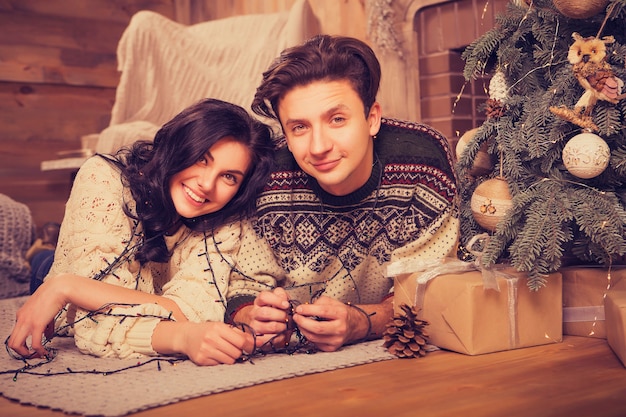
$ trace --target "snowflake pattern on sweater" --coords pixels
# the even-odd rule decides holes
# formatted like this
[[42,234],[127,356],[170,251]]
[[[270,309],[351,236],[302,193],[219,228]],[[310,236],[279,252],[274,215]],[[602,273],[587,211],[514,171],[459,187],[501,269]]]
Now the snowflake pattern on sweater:
[[376,157],[371,176],[361,188],[346,196],[336,196],[326,193],[312,177],[300,170],[289,151],[284,147],[277,155],[277,166],[257,203],[257,217],[245,232],[237,259],[238,264],[231,277],[228,298],[238,304],[250,301],[258,292],[282,285],[293,299],[308,303],[321,294],[346,302],[367,304],[380,302],[392,289],[393,281],[386,274],[387,263],[407,258],[440,259],[454,252],[458,236],[458,207],[456,181],[450,152],[446,139],[438,132],[423,124],[384,119],[381,129],[374,141]]

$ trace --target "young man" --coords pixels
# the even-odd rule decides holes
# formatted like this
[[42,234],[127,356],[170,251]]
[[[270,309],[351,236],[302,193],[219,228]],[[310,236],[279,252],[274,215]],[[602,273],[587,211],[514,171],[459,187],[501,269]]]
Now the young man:
[[428,259],[444,258],[455,250],[458,234],[457,192],[449,149],[445,137],[425,125],[382,119],[380,105],[376,100],[380,78],[380,65],[373,51],[365,43],[353,38],[321,35],[301,45],[285,50],[263,75],[252,105],[254,113],[279,120],[287,146],[277,151],[275,168],[257,203],[257,218],[243,237],[235,271],[231,276],[226,321],[249,324],[257,335],[257,346],[278,334],[284,343],[294,326],[321,351],[334,351],[346,344],[379,337],[393,315],[393,280],[385,274],[388,263],[407,258]]

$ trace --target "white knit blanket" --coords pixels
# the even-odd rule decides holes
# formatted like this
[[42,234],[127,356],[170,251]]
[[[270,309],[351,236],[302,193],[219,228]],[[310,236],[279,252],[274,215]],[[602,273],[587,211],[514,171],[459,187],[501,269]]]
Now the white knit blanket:
[[102,153],[110,153],[138,139],[152,139],[158,128],[186,107],[203,98],[210,97],[232,102],[249,110],[254,95],[263,73],[285,47],[298,44],[319,31],[318,22],[306,0],[297,0],[288,12],[276,13],[243,15],[203,22],[189,26],[178,23],[152,11],[140,11],[134,15],[119,41],[117,50],[118,68],[121,73],[109,127],[101,132],[95,150]]
[[35,228],[29,207],[22,203],[14,200],[10,197],[0,193],[0,298],[5,298],[21,296],[29,293],[30,268],[26,258],[27,251],[35,239]]
[[[169,363],[165,357],[161,361],[105,359],[85,355],[79,352],[71,339],[53,339],[52,346],[58,349],[57,355],[50,363],[15,373],[25,365],[22,361],[13,359],[5,352],[0,352],[0,394],[21,403],[89,416],[118,416],[197,397],[272,381],[395,358],[384,349],[380,340],[345,347],[338,351],[330,353],[320,352],[312,354],[299,353],[292,355],[277,354],[254,358],[252,363],[247,362],[209,367],[199,367],[188,361]],[[25,297],[0,300],[0,336],[7,337],[14,323],[16,310],[24,302]],[[32,360],[28,364],[35,365],[40,361]],[[127,367],[133,368],[116,372]]]

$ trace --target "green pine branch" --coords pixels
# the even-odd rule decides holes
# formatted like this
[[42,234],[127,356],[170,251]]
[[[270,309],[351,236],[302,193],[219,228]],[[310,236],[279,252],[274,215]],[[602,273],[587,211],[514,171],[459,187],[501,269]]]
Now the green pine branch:
[[[504,116],[485,121],[457,163],[456,169],[460,180],[461,211],[461,244],[467,244],[472,237],[485,232],[474,219],[469,204],[474,188],[484,180],[502,175],[508,182],[513,198],[513,206],[491,235],[483,250],[481,261],[486,267],[501,262],[511,262],[518,270],[528,272],[530,289],[539,289],[545,282],[545,277],[559,268],[565,260],[607,264],[623,258],[626,247],[626,98],[616,104],[600,101],[593,107],[591,116],[598,129],[597,133],[611,148],[611,156],[608,168],[595,178],[581,179],[568,172],[562,161],[562,151],[569,139],[583,131],[581,127],[550,112],[551,107],[573,108],[584,92],[567,60],[568,49],[573,42],[572,33],[577,32],[584,36],[595,36],[603,26],[601,36],[614,36],[615,42],[607,47],[607,60],[617,77],[626,82],[626,0],[611,0],[607,10],[612,10],[606,23],[604,12],[588,19],[570,19],[560,14],[549,0],[535,0],[531,9],[510,4],[505,13],[497,18],[497,26],[473,42],[461,55],[466,62],[464,76],[469,80],[502,71],[509,87]],[[480,178],[472,177],[469,172],[480,147],[485,142],[494,162],[492,172]]]

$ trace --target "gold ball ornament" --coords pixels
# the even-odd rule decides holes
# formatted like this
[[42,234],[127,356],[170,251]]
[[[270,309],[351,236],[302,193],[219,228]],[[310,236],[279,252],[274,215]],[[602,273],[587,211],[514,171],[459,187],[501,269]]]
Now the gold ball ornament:
[[597,15],[605,10],[610,0],[553,0],[553,3],[557,10],[567,17],[574,19],[585,19]]
[[600,136],[588,132],[584,132],[573,137],[567,142],[562,152],[562,156],[563,162],[567,170],[573,175],[582,179],[588,179],[593,178],[599,175],[607,168],[611,154],[610,149],[606,142]]
[[512,205],[512,197],[509,190],[508,183],[503,177],[497,177],[485,181],[478,185],[472,195],[470,202],[471,211],[477,223],[485,229],[491,231],[495,231],[497,225],[506,214]]
[[[468,171],[470,175],[477,176],[485,175],[491,172],[494,166],[492,156],[487,152],[488,145],[485,141],[480,147],[476,155],[471,167]],[[468,144],[475,136],[479,128],[475,128],[468,131],[460,137],[455,148],[457,160],[459,160]]]

